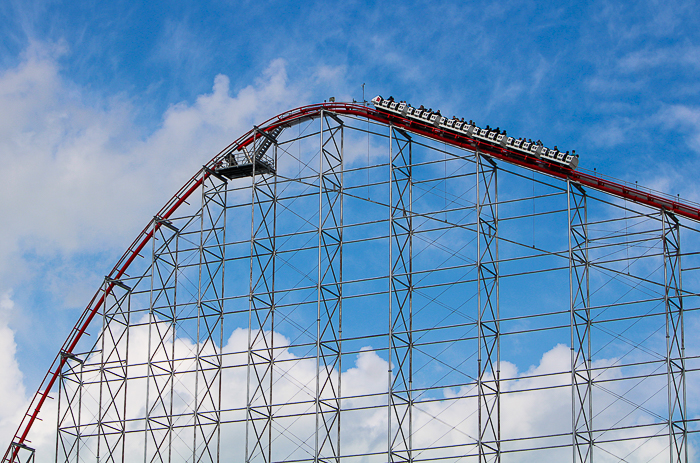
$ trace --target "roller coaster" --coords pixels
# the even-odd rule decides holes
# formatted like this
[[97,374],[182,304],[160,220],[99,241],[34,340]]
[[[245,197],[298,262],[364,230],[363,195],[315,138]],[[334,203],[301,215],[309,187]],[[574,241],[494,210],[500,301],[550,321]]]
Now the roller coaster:
[[[697,309],[700,205],[578,168],[578,156],[528,140],[378,96],[368,104],[330,102],[291,109],[252,128],[203,165],[148,223],[105,278],[57,353],[1,461],[24,462],[36,458],[30,432],[53,392],[57,395],[55,461],[378,461],[578,461],[659,461],[686,462],[696,426],[686,402],[686,381],[697,377],[696,358],[685,354],[684,319]],[[520,354],[543,344],[565,346],[571,361],[550,371],[512,367],[531,364]],[[556,405],[554,415],[528,430],[518,426],[518,407],[528,403],[542,409]],[[385,369],[381,387],[352,383],[368,354]],[[562,418],[567,426],[547,427]]]
[[455,116],[451,119],[442,116],[439,110],[435,112],[424,107],[416,108],[405,102],[397,102],[391,97],[385,100],[381,96],[377,96],[371,100],[376,109],[398,115],[413,121],[434,126],[448,133],[463,135],[470,138],[475,147],[477,141],[489,144],[493,147],[499,146],[516,151],[523,154],[547,161],[554,165],[560,165],[575,169],[578,165],[578,156],[573,152],[560,152],[557,147],[553,149],[546,148],[541,142],[534,142],[530,139],[509,137],[506,131],[501,132],[500,128],[492,129],[488,126],[485,128],[481,128],[471,121],[465,122],[463,118],[459,119]]

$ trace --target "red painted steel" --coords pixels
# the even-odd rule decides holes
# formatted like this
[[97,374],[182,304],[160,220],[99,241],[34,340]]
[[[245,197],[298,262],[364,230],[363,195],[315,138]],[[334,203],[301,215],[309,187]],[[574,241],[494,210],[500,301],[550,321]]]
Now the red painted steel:
[[[700,221],[700,208],[662,194],[625,185],[602,176],[573,170],[502,147],[403,117],[381,111],[362,105],[346,103],[326,103],[300,107],[275,116],[259,126],[259,130],[266,132],[280,126],[284,126],[319,117],[322,111],[366,118],[380,123],[391,124],[399,128],[425,137],[469,150],[479,152],[504,161],[564,180],[570,180],[581,185],[656,209],[664,209],[694,221]],[[42,381],[1,462],[15,463],[20,446],[25,445],[30,430],[66,362],[66,354],[71,354],[103,304],[106,294],[112,290],[116,283],[109,283],[104,291],[98,290],[71,331]],[[197,173],[169,200],[156,217],[166,221],[211,174],[209,169],[215,170],[226,153],[246,147],[262,136],[253,129],[224,149]],[[131,264],[148,243],[162,223],[152,221],[145,227],[108,275],[110,280],[118,280],[124,275]]]

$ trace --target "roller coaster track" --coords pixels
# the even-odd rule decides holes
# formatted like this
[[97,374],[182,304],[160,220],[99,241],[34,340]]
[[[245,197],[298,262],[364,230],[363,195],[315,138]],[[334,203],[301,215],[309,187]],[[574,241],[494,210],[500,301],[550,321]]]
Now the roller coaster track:
[[415,134],[456,147],[473,151],[553,177],[606,193],[622,199],[687,218],[700,223],[700,206],[657,192],[634,186],[596,174],[569,169],[504,148],[498,147],[469,137],[380,111],[364,105],[345,103],[325,103],[300,107],[275,116],[242,136],[228,146],[205,165],[175,194],[136,238],[108,275],[106,290],[99,289],[83,312],[56,356],[33,398],[1,462],[15,463],[20,449],[29,449],[27,437],[41,410],[68,359],[74,355],[74,350],[104,303],[106,295],[110,293],[157,231],[207,178],[216,174],[226,155],[242,150],[267,134],[309,120],[320,117],[321,113],[353,116],[396,127]]

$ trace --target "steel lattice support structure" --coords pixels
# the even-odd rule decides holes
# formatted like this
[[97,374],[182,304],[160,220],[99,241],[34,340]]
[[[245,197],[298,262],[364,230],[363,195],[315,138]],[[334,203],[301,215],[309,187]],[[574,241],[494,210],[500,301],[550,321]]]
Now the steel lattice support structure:
[[340,462],[341,377],[335,373],[341,371],[343,247],[343,123],[335,114],[322,112],[320,120],[319,192],[318,233],[317,322],[316,347],[316,388],[315,461],[326,462]]
[[[246,462],[261,461],[266,463],[271,461],[272,442],[273,388],[275,309],[276,222],[277,206],[277,184],[275,175],[256,173],[257,164],[253,163],[251,220],[250,289],[247,368],[246,417],[246,444],[245,456]],[[255,158],[260,147],[254,143],[252,153]],[[265,142],[265,138],[260,138],[261,144]]]
[[572,389],[572,435],[573,461],[583,463],[592,461],[593,439],[593,417],[592,390],[593,380],[591,370],[591,328],[592,322],[590,313],[589,264],[588,246],[589,248],[586,193],[579,185],[567,182],[568,195],[569,239],[569,259],[571,315],[571,359]]
[[500,333],[499,288],[498,221],[498,169],[495,162],[477,152],[476,158],[477,176],[476,193],[477,225],[478,317],[478,398],[479,430],[478,441],[480,462],[501,461],[501,447],[500,401],[501,397],[500,370]]
[[224,268],[226,233],[226,210],[227,180],[222,176],[211,173],[202,183],[202,206],[200,212],[200,227],[197,305],[196,371],[194,393],[194,417],[192,455],[192,462],[219,462],[222,364],[224,297]]
[[[56,455],[60,454],[65,455],[66,460],[74,460],[78,461],[80,458],[81,428],[80,430],[82,405],[82,371],[83,361],[74,356],[70,356],[67,360],[65,369],[62,373],[59,383],[59,387],[58,422],[60,430],[57,435],[56,446]],[[60,402],[61,398],[64,399],[65,404]]]
[[667,348],[666,357],[668,385],[668,417],[670,462],[688,462],[688,440],[686,394],[686,376],[683,313],[683,297],[681,271],[680,225],[678,219],[672,214],[662,209],[661,213],[663,226],[662,232],[664,267],[664,303],[666,311],[666,344]]
[[390,204],[389,233],[391,242],[389,252],[390,260],[389,341],[390,362],[389,377],[388,458],[390,462],[412,462],[412,441],[413,429],[412,424],[413,358],[412,291],[412,234],[412,152],[411,137],[401,130],[391,126],[389,139],[390,147]]
[[119,280],[113,280],[106,276],[103,285],[104,301],[102,316],[102,331],[100,355],[98,408],[96,436],[97,440],[96,458],[102,461],[123,462],[126,430],[127,378],[129,339],[131,288]]
[[144,448],[144,460],[150,462],[168,462],[171,458],[172,436],[174,422],[173,411],[176,354],[174,350],[177,324],[177,290],[179,238],[179,229],[168,221],[155,216],[153,224],[151,288],[149,305],[147,374],[148,378],[146,389],[146,428]]
[[446,463],[570,461],[687,462],[698,443],[699,409],[685,395],[700,378],[700,360],[695,339],[683,333],[700,315],[700,207],[581,171],[567,171],[438,128],[414,123],[358,105],[331,103],[292,110],[251,129],[200,169],[154,217],[104,281],[57,356],[2,462],[48,461],[41,439],[32,443],[28,429],[57,386],[56,422],[55,462],[283,462],[336,463],[437,462]]

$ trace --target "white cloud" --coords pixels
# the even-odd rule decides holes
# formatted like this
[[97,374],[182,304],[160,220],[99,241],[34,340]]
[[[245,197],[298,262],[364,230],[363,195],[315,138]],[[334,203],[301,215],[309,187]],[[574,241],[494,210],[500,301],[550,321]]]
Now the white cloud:
[[[120,251],[154,211],[206,160],[253,124],[303,101],[302,84],[290,83],[283,60],[273,61],[259,80],[232,96],[227,76],[216,76],[211,92],[198,97],[193,103],[174,104],[166,111],[157,130],[140,138],[134,122],[135,112],[130,102],[116,99],[105,104],[89,101],[95,97],[62,78],[54,51],[30,50],[20,65],[0,74],[0,164],[0,211],[7,219],[0,244],[0,285],[20,286],[32,272],[22,253],[31,252],[45,259],[59,254],[64,261],[61,274],[52,273],[55,288],[66,286],[56,282],[88,279],[92,276],[80,274],[71,260],[76,254],[107,249]],[[474,393],[471,387],[457,391],[447,390],[416,410],[416,446],[450,442],[459,443],[475,435],[474,400],[460,397]],[[564,387],[553,391],[503,395],[504,433],[518,435],[567,430],[570,390]],[[26,403],[13,333],[0,312],[0,365],[6,373],[0,381],[0,393],[6,391],[14,400],[0,407],[0,423],[8,423],[11,434]],[[527,372],[519,373],[512,364],[502,363],[504,377],[514,378],[507,388],[535,388],[552,381],[567,384],[569,352],[565,346],[556,346]],[[344,395],[380,393],[386,389],[388,364],[369,348],[358,355],[354,366],[343,373]],[[279,400],[308,400],[316,382],[314,361],[300,359],[282,347],[278,355],[288,361],[279,365]],[[360,412],[342,425],[351,437],[346,443],[346,452],[385,448],[387,413],[383,407]],[[241,407],[245,385],[244,368],[227,371],[224,386],[230,407]],[[245,348],[248,332],[240,329],[233,332],[226,346],[229,361],[241,363],[244,356],[232,354]],[[53,443],[50,435],[53,419],[48,419],[37,428],[41,437],[34,440],[51,455]],[[344,67],[321,67],[312,77],[316,83],[336,80],[344,71]],[[314,423],[304,420],[294,425],[293,433],[308,444]],[[195,388],[186,377],[177,388],[185,403]],[[369,399],[348,399],[347,404],[381,405],[386,399],[379,395]],[[189,339],[176,340],[177,352],[191,352],[197,348]],[[13,309],[12,293],[4,292],[0,305],[6,312]],[[609,144],[618,143],[626,135],[624,126],[609,135]],[[697,122],[692,108],[678,108],[678,117]],[[135,329],[133,345],[143,348],[148,335]],[[543,380],[522,377],[557,371],[566,372]],[[241,435],[235,433],[226,444],[240,447]],[[133,393],[135,410],[143,406],[143,397]],[[363,136],[350,141],[364,148]],[[280,336],[276,344],[282,346],[289,341]],[[300,442],[292,440],[287,444],[290,449]]]
[[677,104],[662,108],[656,116],[656,119],[667,128],[676,131],[687,134],[687,146],[696,152],[700,154],[700,107]]
[[7,324],[14,308],[11,292],[6,292],[0,295],[0,369],[1,373],[0,378],[0,414],[0,439],[4,442],[9,442],[9,435],[13,432],[18,423],[13,421],[22,410],[25,399],[25,392],[22,374],[15,356],[17,347],[14,338],[14,333]]
[[[110,270],[106,265],[87,267],[83,258],[96,259],[100,256],[117,256],[167,199],[204,163],[255,123],[259,123],[303,100],[303,86],[289,84],[284,60],[274,60],[253,84],[231,96],[228,77],[217,75],[211,92],[200,96],[193,102],[172,105],[163,115],[161,123],[154,132],[144,136],[135,122],[139,113],[132,103],[120,97],[106,101],[62,77],[58,60],[66,47],[34,43],[24,54],[20,64],[0,73],[0,214],[4,217],[0,243],[0,292],[3,296],[0,323],[0,363],[3,373],[0,383],[0,434],[3,442],[8,442],[26,408],[25,390],[18,365],[16,344],[9,313],[13,306],[11,289],[31,300],[41,299],[48,292],[66,306],[86,304],[102,276]],[[24,306],[12,316],[26,328],[43,316],[32,306]],[[51,423],[37,423],[37,436],[32,445],[42,446],[42,436],[50,435]],[[57,347],[66,333],[48,330],[57,339],[41,341]],[[39,365],[27,368],[42,370],[47,366]],[[47,412],[55,405],[46,403]]]
[[[517,440],[534,436],[564,434],[546,441],[551,444],[569,445],[571,424],[570,353],[568,346],[558,345],[543,354],[537,364],[522,372],[509,362],[501,361],[502,388],[501,417],[503,439],[517,439],[503,444],[504,451],[531,445]],[[316,359],[298,357],[289,349],[290,340],[275,332],[275,361],[273,395],[276,419],[273,426],[274,456],[276,460],[307,458],[313,452],[315,421]],[[352,366],[342,373],[343,401],[343,454],[378,452],[378,457],[367,461],[382,461],[382,454],[386,449],[388,363],[367,346],[355,358]],[[473,451],[477,425],[475,385],[470,384],[457,388],[438,389],[418,397],[413,414],[413,443],[417,458],[457,455]],[[239,328],[232,332],[222,349],[223,366],[221,389],[223,420],[230,422],[222,426],[221,453],[224,458],[240,459],[245,445],[245,419],[248,330]],[[159,322],[161,336],[166,340],[151,360],[162,367],[167,365],[166,352],[175,352],[175,374],[172,385],[173,409],[180,426],[190,420],[195,393],[202,399],[205,389],[202,375],[196,377],[192,372],[197,344],[187,337],[178,337],[172,341],[172,332],[166,323]],[[611,419],[621,425],[633,425],[649,421],[639,409],[629,413],[631,402],[651,406],[640,401],[646,392],[634,390],[626,392],[624,401],[616,397],[629,385],[607,382],[604,389],[595,388],[597,428],[604,428]],[[605,462],[623,457],[628,461],[664,461],[657,454],[665,448],[667,440],[657,439],[637,448],[639,442],[634,441],[602,445],[606,451],[597,450],[595,458]],[[44,411],[31,436],[40,462],[51,460],[54,450],[55,400]],[[82,414],[84,420],[94,419],[100,394],[98,387],[100,355],[96,353],[85,361]],[[142,324],[130,330],[129,377],[140,378],[147,372],[148,326]],[[126,406],[131,418],[144,417],[146,406],[146,382],[134,378],[129,384]],[[509,462],[537,462],[544,458],[566,460],[571,450],[567,447],[545,451],[507,453]],[[172,454],[184,456],[190,454],[192,433],[175,430]],[[143,457],[143,434],[138,434],[126,444],[126,460]],[[96,441],[87,438],[81,448],[82,456],[96,452]],[[621,378],[621,371],[607,371],[596,376],[596,381]],[[616,432],[616,438],[639,436],[646,431],[630,429]],[[200,356],[215,360],[211,345],[199,345]],[[602,369],[615,363],[615,359],[599,359],[593,367]],[[151,381],[148,404],[156,404],[155,382]],[[123,359],[126,350],[123,337],[116,350]],[[11,410],[0,415],[0,419],[16,418],[16,411]],[[160,388],[166,384],[167,372],[163,370],[158,382]],[[169,403],[170,384],[163,392],[165,403]],[[338,383],[338,371],[331,372],[332,381]],[[263,364],[257,364],[258,375],[264,373]],[[112,391],[122,392],[114,382]],[[140,421],[134,421],[135,429],[141,428]],[[163,412],[157,406],[152,416]],[[440,450],[432,450],[436,446],[448,446]],[[112,346],[108,343],[104,352],[109,352]],[[209,370],[208,377],[211,382],[213,370]],[[153,338],[150,346],[157,345]]]
[[695,68],[700,67],[700,47],[684,45],[679,46],[663,48],[647,48],[630,53],[625,56],[619,61],[618,65],[623,72],[644,72],[656,67],[663,66],[667,67],[672,66],[690,66]]
[[609,123],[597,125],[591,128],[588,132],[590,141],[592,139],[592,145],[596,147],[601,147],[610,148],[622,145],[629,140],[630,133],[633,133],[638,127],[635,126],[635,122],[623,118],[619,118]]
[[[28,399],[22,373],[17,358],[17,347],[13,330],[9,327],[9,322],[15,315],[16,308],[10,291],[0,294],[0,372],[0,427],[0,443],[3,454],[17,429],[24,413],[28,410]],[[50,449],[54,439],[55,431],[50,420],[37,422],[28,445]],[[50,400],[45,405],[44,416],[56,416],[56,403]]]
[[216,45],[212,39],[202,35],[198,35],[185,20],[177,20],[167,19],[164,24],[163,30],[158,39],[152,60],[166,62],[173,68],[185,72],[185,75],[192,76],[197,75],[212,59],[212,54],[207,51]]
[[[0,246],[0,290],[17,289],[39,270],[30,266],[25,256],[31,254],[39,264],[57,256],[62,273],[54,272],[47,279],[76,282],[84,277],[76,268],[74,259],[86,253],[106,252],[115,256],[159,208],[200,166],[250,127],[286,109],[303,98],[302,86],[289,85],[284,60],[273,61],[255,83],[231,96],[228,76],[217,75],[211,92],[200,96],[193,102],[172,105],[163,115],[161,124],[154,132],[143,137],[135,122],[137,113],[132,102],[117,98],[104,102],[62,77],[57,61],[62,49],[35,45],[27,51],[20,65],[0,73],[0,213],[5,218]],[[98,269],[102,275],[108,269]]]

